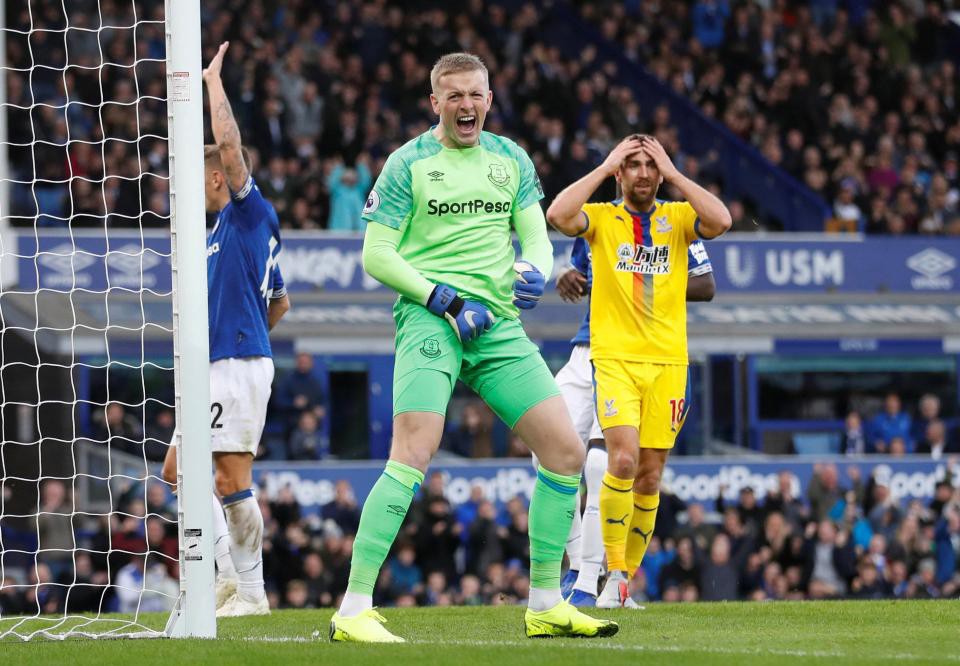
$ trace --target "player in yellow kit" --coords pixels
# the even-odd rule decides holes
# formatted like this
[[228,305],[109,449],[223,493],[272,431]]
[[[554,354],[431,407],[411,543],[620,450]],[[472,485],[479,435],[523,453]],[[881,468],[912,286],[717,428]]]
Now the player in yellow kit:
[[[598,607],[622,606],[627,597],[627,580],[640,564],[654,526],[659,500],[659,484],[666,459],[688,410],[686,324],[687,248],[696,238],[713,239],[729,229],[732,219],[722,201],[680,173],[656,138],[634,134],[615,147],[599,167],[561,192],[549,208],[546,219],[563,234],[583,236],[591,246],[594,276],[591,306],[591,358],[595,367],[596,405],[610,459],[600,492],[601,527],[610,576],[597,602]],[[586,203],[598,186],[609,176],[615,176],[624,197],[609,203]],[[656,198],[658,187],[665,180],[675,186],[687,200],[667,203]]]

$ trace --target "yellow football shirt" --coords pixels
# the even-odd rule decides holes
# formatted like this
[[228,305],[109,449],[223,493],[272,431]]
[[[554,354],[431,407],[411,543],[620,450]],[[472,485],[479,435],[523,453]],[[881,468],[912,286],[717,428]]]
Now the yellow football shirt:
[[645,213],[628,210],[621,200],[606,203],[586,204],[582,210],[588,221],[588,228],[581,234],[591,246],[593,270],[590,319],[591,323],[591,358],[668,364],[688,365],[686,322],[686,292],[688,276],[688,246],[696,237],[697,214],[688,202],[666,202],[657,200],[652,210]]

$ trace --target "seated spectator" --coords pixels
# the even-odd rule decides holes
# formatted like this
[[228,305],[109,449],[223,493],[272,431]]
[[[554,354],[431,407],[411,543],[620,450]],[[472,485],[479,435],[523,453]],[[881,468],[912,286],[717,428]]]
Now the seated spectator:
[[276,496],[268,505],[268,511],[265,515],[265,521],[270,517],[270,522],[275,523],[280,530],[285,530],[288,525],[298,522],[301,517],[301,511],[300,506],[292,487],[288,484],[281,487],[278,491]]
[[106,407],[94,438],[104,442],[109,440],[112,446],[132,455],[143,456],[143,429],[136,417],[128,413],[123,405],[118,402],[110,402]]
[[297,426],[289,436],[287,456],[288,460],[321,460],[329,457],[329,443],[324,435],[318,431],[319,424],[314,411],[305,411],[300,414]]
[[417,554],[417,563],[425,573],[441,572],[448,581],[456,576],[456,565],[455,556],[460,540],[460,527],[453,518],[449,501],[443,497],[432,497],[428,503],[421,523],[417,524],[414,536]]
[[740,586],[741,574],[750,550],[748,541],[743,541],[738,550],[733,550],[731,540],[726,534],[722,533],[716,535],[710,546],[709,556],[705,557],[701,554],[698,560],[700,572],[700,598],[707,601],[737,600]]
[[457,522],[462,527],[464,539],[466,538],[468,529],[476,518],[481,504],[486,499],[484,487],[480,484],[476,482],[471,488],[470,498],[465,501],[456,507],[455,513]]
[[481,400],[472,400],[463,406],[460,418],[460,422],[456,430],[447,434],[445,448],[455,454],[470,458],[485,458],[494,456],[493,448],[492,431],[494,423],[494,414]]
[[480,606],[486,603],[481,593],[481,583],[477,576],[468,574],[462,577],[460,581],[460,589],[456,597],[455,601],[457,605],[466,606]]
[[891,440],[896,436],[904,439],[906,451],[912,451],[912,444],[909,440],[912,424],[910,416],[902,410],[901,400],[898,394],[894,392],[890,392],[885,399],[883,411],[875,416],[870,425],[870,448],[868,452],[875,453],[889,453]]
[[918,405],[918,417],[914,419],[911,434],[912,439],[916,442],[918,446],[923,443],[927,435],[927,428],[931,421],[940,420],[941,401],[936,395],[928,393],[922,396]]
[[777,512],[783,515],[784,519],[788,521],[793,528],[799,529],[803,520],[808,516],[809,512],[803,502],[796,495],[794,490],[795,476],[787,471],[781,471],[778,475],[778,483],[776,488],[768,491],[764,504],[764,510],[767,514]]
[[[760,526],[763,520],[763,511],[757,504],[756,497],[752,487],[746,486],[739,491],[739,501],[736,509],[741,523],[748,534],[752,536],[758,535],[760,531]],[[723,496],[726,486],[721,484],[716,503],[717,512],[721,514],[725,512],[726,504]]]
[[434,571],[429,573],[423,595],[424,606],[452,606],[452,596],[448,590],[447,578],[442,571]]
[[321,556],[315,552],[309,552],[303,560],[303,579],[307,588],[308,605],[313,608],[330,607],[333,603],[333,597],[331,593],[331,581],[329,573],[325,569]]
[[907,448],[906,443],[903,437],[897,436],[891,439],[889,443],[889,455],[892,457],[903,457],[907,452]]
[[324,399],[324,394],[322,386],[313,373],[313,358],[309,353],[297,353],[295,364],[295,369],[280,379],[275,392],[275,404],[284,416],[288,425],[288,429],[292,429],[299,420],[300,413],[304,411],[312,411],[318,420],[322,420],[325,416]]
[[806,544],[804,548],[804,562],[803,573],[804,585],[811,598],[817,599],[841,597],[846,593],[849,581],[855,573],[855,554],[846,533],[839,532],[832,521],[823,520],[818,523],[811,523],[808,527]]
[[466,571],[477,574],[486,571],[491,564],[504,561],[503,541],[507,535],[506,528],[497,524],[496,507],[488,500],[482,500],[478,506],[476,519],[468,526]]
[[38,553],[38,558],[48,566],[53,577],[57,578],[68,568],[72,561],[72,552],[75,545],[73,521],[74,509],[74,500],[68,492],[66,484],[61,479],[45,479],[41,484],[38,511],[35,523],[39,549],[44,552]]
[[881,599],[887,597],[889,593],[889,588],[885,581],[880,576],[877,568],[873,562],[868,559],[863,559],[860,563],[857,568],[858,573],[851,583],[851,597],[858,599]]
[[907,589],[907,594],[908,598],[923,599],[939,598],[941,596],[939,588],[936,582],[936,562],[930,558],[926,558],[919,563],[917,574],[911,579]]
[[917,453],[929,455],[934,459],[939,460],[943,458],[945,454],[951,454],[960,453],[960,442],[955,440],[951,441],[947,439],[947,431],[944,422],[935,418],[927,424],[925,434],[917,449]]
[[855,224],[854,229],[860,229],[863,224],[863,214],[860,208],[855,201],[856,191],[856,181],[851,178],[846,178],[841,184],[840,190],[834,202],[833,209],[834,217],[838,220]]
[[693,503],[687,506],[687,520],[686,524],[680,527],[675,534],[678,539],[691,538],[699,549],[706,549],[718,529],[713,525],[705,522],[705,512],[702,504],[697,503]]
[[162,409],[154,417],[147,421],[145,428],[146,441],[145,448],[147,459],[153,461],[162,461],[166,454],[168,446],[172,443],[175,429],[175,419],[174,412],[169,409]]
[[661,594],[665,594],[665,590],[671,586],[679,590],[686,583],[697,587],[700,583],[700,572],[696,559],[696,547],[693,539],[689,536],[678,539],[674,560],[662,567],[659,574],[659,585]]
[[409,541],[403,541],[398,544],[395,555],[388,561],[387,566],[391,574],[391,592],[395,598],[407,594],[418,596],[423,593],[423,577],[421,569],[417,566],[415,548]]
[[811,509],[811,519],[818,521],[823,520],[833,508],[843,497],[843,491],[839,484],[838,472],[836,467],[833,463],[823,464],[814,464],[814,471],[808,487],[808,497]]
[[309,594],[307,585],[303,580],[297,579],[288,581],[282,607],[286,608],[297,609],[309,608],[314,607],[309,602]]
[[873,505],[867,516],[874,533],[883,534],[888,540],[892,540],[901,520],[902,514],[897,503],[890,491],[886,481],[878,481],[873,487]]
[[360,511],[350,482],[344,479],[339,479],[335,485],[335,495],[333,500],[322,507],[320,516],[325,520],[332,520],[345,535],[355,535],[359,526],[360,518]]
[[866,443],[866,439],[860,415],[856,412],[850,412],[845,419],[845,430],[841,442],[841,446],[840,450],[843,454],[852,456],[865,454],[867,450]]

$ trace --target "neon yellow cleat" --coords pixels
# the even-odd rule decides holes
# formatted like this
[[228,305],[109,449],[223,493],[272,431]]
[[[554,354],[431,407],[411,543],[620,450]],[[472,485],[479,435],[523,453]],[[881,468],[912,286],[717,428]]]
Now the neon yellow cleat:
[[374,643],[405,643],[405,639],[394,635],[381,626],[388,621],[374,609],[369,609],[356,616],[350,617],[342,617],[338,612],[333,615],[330,622],[329,636],[331,641]]
[[525,616],[526,635],[531,638],[540,637],[607,637],[612,636],[618,632],[619,626],[616,622],[594,618],[583,613],[566,601],[564,601],[545,611],[534,611],[527,609]]

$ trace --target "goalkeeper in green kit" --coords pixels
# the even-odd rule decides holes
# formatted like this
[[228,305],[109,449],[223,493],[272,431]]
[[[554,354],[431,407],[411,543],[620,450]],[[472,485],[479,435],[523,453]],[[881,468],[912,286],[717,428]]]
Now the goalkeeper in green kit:
[[[553,253],[539,201],[543,194],[530,157],[513,141],[481,131],[492,100],[486,67],[478,57],[460,53],[442,56],[431,71],[431,103],[440,123],[391,154],[367,201],[362,217],[367,223],[362,265],[371,276],[400,294],[394,310],[397,331],[393,393],[394,413],[392,448],[387,466],[365,501],[354,546],[347,592],[329,627],[333,641],[403,642],[383,626],[385,620],[372,606],[372,592],[380,570],[441,439],[447,405],[457,378],[463,379],[524,440],[541,462],[529,510],[530,561],[530,600],[525,616],[526,636],[610,636],[617,632],[618,624],[584,615],[560,596],[561,562],[574,511],[585,453],[553,377],[519,322],[517,310],[535,307],[552,268]],[[523,256],[517,262],[511,239],[511,229],[518,233]]]

